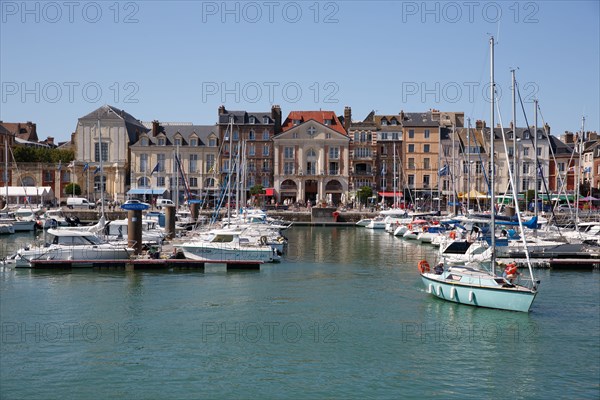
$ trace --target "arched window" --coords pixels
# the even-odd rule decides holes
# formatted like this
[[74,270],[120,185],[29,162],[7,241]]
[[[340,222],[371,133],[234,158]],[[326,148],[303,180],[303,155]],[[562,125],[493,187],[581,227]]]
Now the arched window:
[[145,177],[140,177],[138,180],[138,187],[150,187],[150,182],[149,178]]

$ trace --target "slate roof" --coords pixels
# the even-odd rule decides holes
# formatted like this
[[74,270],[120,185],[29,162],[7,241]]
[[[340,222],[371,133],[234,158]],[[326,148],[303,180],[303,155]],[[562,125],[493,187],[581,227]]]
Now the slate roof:
[[[199,140],[199,145],[208,145],[208,139],[212,132],[218,138],[218,125],[196,125],[184,124],[180,125],[172,124],[166,124],[164,126],[159,124],[159,134],[162,133],[165,135],[167,140],[166,145],[174,145],[174,137],[179,133],[183,139],[182,145],[189,145],[191,136],[195,134],[197,135]],[[157,145],[158,141],[158,138],[152,136],[151,132],[149,132],[148,137],[151,145]]]
[[282,124],[282,133],[295,127],[294,120],[299,120],[303,123],[308,121],[313,120],[321,124],[325,125],[325,120],[331,120],[331,124],[327,126],[341,134],[347,136],[347,133],[335,112],[331,111],[291,111],[288,116]]
[[122,120],[125,124],[129,139],[129,143],[133,143],[137,141],[139,133],[147,132],[149,130],[141,122],[125,111],[110,105],[104,105],[83,117],[79,118],[80,121],[85,120],[91,121],[104,120]]
[[254,116],[256,119],[256,123],[253,125],[265,125],[263,122],[263,118],[266,117],[269,119],[269,125],[274,123],[270,111],[265,112],[265,111],[256,112],[244,111],[232,111],[226,110],[224,114],[219,114],[219,124],[228,124],[230,121],[230,116],[234,116],[234,124],[250,124],[250,117]]

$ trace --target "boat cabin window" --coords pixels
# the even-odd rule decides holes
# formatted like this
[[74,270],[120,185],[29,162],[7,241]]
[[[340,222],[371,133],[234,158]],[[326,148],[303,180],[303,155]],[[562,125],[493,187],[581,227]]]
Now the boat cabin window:
[[461,281],[462,277],[463,276],[455,274],[451,274],[446,277],[447,280]]
[[219,243],[225,243],[232,242],[233,240],[233,235],[216,235],[212,241],[212,242]]

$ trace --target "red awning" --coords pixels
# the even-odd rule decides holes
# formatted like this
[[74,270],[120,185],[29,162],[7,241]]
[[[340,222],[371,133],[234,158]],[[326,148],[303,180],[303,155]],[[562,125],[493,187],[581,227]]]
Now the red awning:
[[274,188],[267,188],[263,189],[265,190],[265,195],[268,196],[274,196]]
[[[394,197],[394,192],[378,192],[378,195],[384,197]],[[404,195],[400,192],[395,192],[395,196],[397,197],[401,197]]]

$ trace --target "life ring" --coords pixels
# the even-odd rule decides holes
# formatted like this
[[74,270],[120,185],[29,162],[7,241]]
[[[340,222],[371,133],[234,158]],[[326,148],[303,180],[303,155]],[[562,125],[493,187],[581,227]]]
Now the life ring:
[[412,224],[408,224],[408,229],[411,230],[413,229],[413,225]]
[[451,239],[455,239],[456,237],[456,231],[452,230],[454,231],[450,231],[449,236]]
[[421,274],[422,273],[426,273],[430,272],[430,266],[427,260],[420,260],[418,264],[418,268]]
[[259,242],[262,245],[267,245],[267,237],[265,236],[261,236]]
[[424,232],[428,232],[428,226],[423,226],[422,231]]
[[437,220],[435,220],[431,223],[434,225],[438,225],[441,223]]

